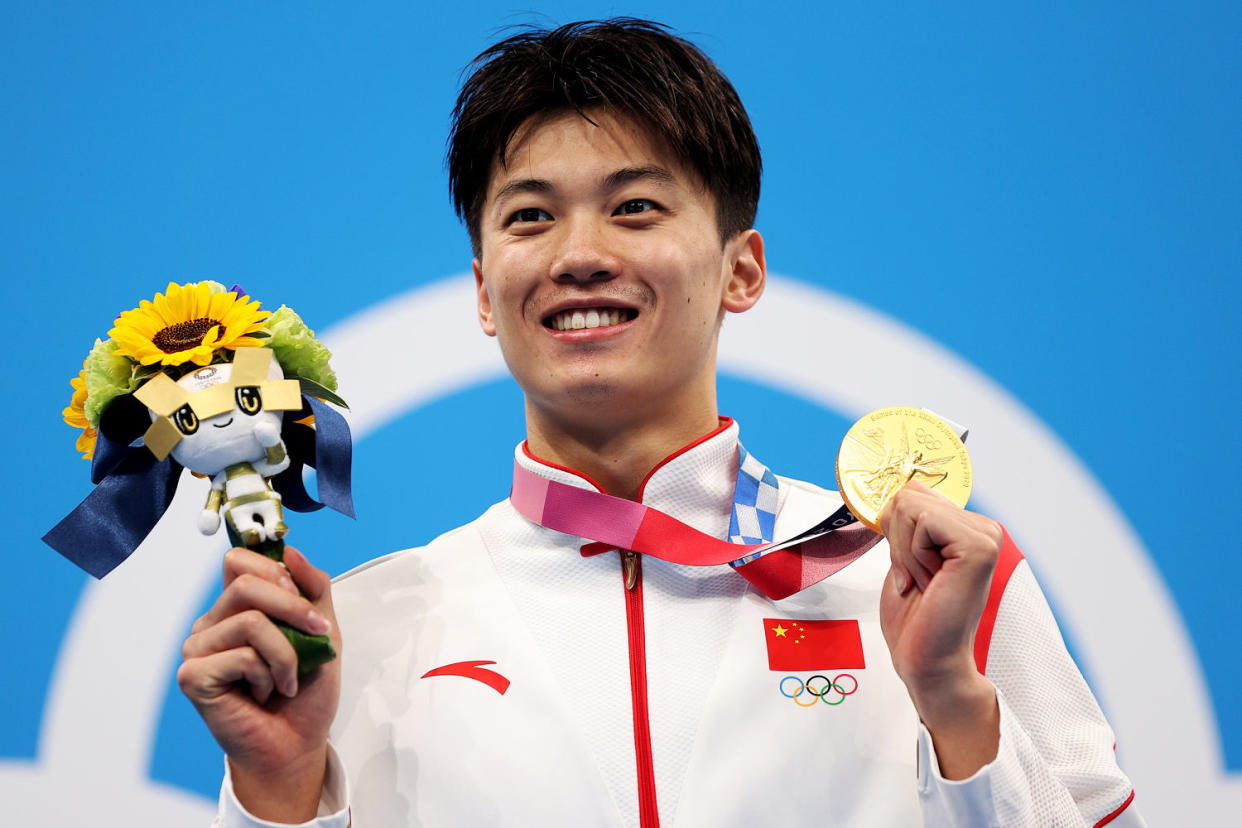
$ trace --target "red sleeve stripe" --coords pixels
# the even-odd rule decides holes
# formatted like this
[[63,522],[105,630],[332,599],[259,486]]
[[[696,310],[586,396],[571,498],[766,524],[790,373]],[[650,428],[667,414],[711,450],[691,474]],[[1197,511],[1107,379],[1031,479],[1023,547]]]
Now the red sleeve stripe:
[[986,674],[987,659],[994,626],[1005,589],[1014,570],[1023,559],[1023,555],[1002,525],[1003,538],[991,584],[986,605],[976,631],[974,646],[974,655],[977,668],[981,674]]
[[1115,810],[1096,823],[1094,828],[1099,828],[1111,822],[1125,810],[1130,805],[1134,798],[1135,794],[1133,789],[1126,800]]
[[[1002,525],[1003,538],[986,605],[977,628],[974,647],[975,662],[980,673],[986,673],[987,660],[992,634],[1003,595],[1009,580],[1017,566],[1025,558]],[[1133,789],[1122,804],[1095,824],[1094,828],[1100,828],[1116,819],[1133,801],[1135,794]]]

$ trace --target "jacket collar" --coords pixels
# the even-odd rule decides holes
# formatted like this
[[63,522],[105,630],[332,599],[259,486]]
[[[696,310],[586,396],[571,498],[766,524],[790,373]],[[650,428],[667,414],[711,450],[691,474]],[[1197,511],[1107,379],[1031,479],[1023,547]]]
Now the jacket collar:
[[[724,539],[729,526],[738,462],[738,425],[730,418],[721,418],[720,427],[670,454],[650,471],[640,487],[640,502],[664,512],[703,532]],[[575,470],[547,462],[533,456],[524,441],[515,449],[515,460],[524,468],[542,477],[583,489],[602,491],[601,487],[587,476]]]

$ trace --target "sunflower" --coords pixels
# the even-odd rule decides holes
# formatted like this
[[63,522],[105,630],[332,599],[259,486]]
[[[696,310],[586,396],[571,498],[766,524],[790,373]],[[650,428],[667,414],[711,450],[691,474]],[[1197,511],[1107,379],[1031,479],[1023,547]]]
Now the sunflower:
[[259,309],[259,302],[232,292],[214,292],[208,282],[183,285],[169,283],[165,294],[156,294],[153,301],[143,300],[138,308],[121,313],[108,335],[118,344],[117,354],[126,356],[142,364],[180,365],[188,361],[201,366],[211,362],[216,351],[241,347],[258,347],[264,344],[262,340],[248,335],[262,330],[264,321],[271,313]]
[[97,429],[91,426],[84,412],[84,406],[88,395],[85,380],[86,372],[84,368],[77,377],[70,380],[74,392],[69,406],[64,409],[62,413],[65,422],[70,425],[84,430],[76,442],[76,449],[82,453],[85,459],[92,459],[97,436]]

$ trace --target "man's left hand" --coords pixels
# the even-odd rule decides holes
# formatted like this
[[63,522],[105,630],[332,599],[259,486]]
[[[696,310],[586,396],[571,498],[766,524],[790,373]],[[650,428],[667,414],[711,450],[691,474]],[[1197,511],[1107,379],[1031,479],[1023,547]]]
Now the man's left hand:
[[921,719],[931,733],[943,776],[950,779],[966,778],[995,757],[999,736],[999,713],[993,687],[976,669],[973,652],[974,634],[984,609],[1003,536],[1000,526],[984,516],[966,511],[920,483],[909,483],[892,499],[880,517],[880,525],[890,545],[891,565],[882,593],[880,611],[882,629],[896,671],[905,683]]

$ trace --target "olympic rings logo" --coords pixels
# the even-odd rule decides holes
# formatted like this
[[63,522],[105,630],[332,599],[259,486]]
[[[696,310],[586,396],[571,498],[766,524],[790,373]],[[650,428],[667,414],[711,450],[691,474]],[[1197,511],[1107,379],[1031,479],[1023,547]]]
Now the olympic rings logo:
[[[812,707],[818,702],[831,706],[840,705],[846,697],[855,693],[858,689],[858,681],[852,674],[842,673],[830,680],[827,676],[820,674],[814,675],[804,681],[796,675],[787,675],[780,680],[779,689],[782,695],[793,700],[795,704],[801,707]],[[804,693],[810,699],[807,703],[800,700]],[[840,683],[843,679],[847,681],[848,689]],[[815,683],[817,679],[823,683]],[[795,684],[787,684],[791,681]]]

